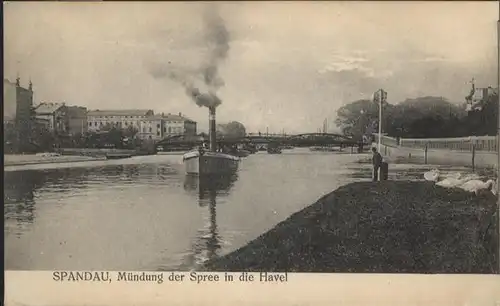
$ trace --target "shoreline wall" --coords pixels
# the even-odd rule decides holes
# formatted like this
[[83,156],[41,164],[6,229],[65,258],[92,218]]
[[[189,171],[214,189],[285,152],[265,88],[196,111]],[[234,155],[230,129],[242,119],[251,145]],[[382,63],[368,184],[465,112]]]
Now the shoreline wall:
[[56,150],[62,155],[73,155],[96,156],[104,156],[108,153],[121,154],[131,154],[135,155],[136,151],[137,150],[127,149],[112,149],[92,148],[63,148]]
[[33,165],[41,164],[64,163],[84,162],[89,161],[105,160],[106,158],[104,156],[100,157],[70,155],[62,156],[51,156],[47,157],[32,155],[4,155],[4,167],[16,166]]
[[396,140],[387,136],[383,136],[381,144],[381,154],[388,159],[389,162],[402,162],[422,164],[436,164],[462,166],[489,168],[497,168],[498,164],[498,155],[496,149],[496,136],[470,137],[442,139],[401,139],[398,145]]
[[391,147],[382,145],[381,154],[391,162],[405,162],[423,164],[438,164],[475,167],[490,168],[496,168],[498,163],[498,156],[496,152],[484,151],[478,151],[472,152],[441,149],[427,149],[399,147]]

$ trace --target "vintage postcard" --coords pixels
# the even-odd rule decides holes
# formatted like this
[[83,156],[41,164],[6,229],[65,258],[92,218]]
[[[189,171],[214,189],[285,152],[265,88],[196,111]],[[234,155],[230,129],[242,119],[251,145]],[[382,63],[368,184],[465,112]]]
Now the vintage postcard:
[[497,2],[431,2],[265,1],[261,2],[4,2],[3,144],[4,152],[5,305],[218,305],[223,304],[370,305],[500,305],[499,214],[498,198],[499,128],[499,11]]

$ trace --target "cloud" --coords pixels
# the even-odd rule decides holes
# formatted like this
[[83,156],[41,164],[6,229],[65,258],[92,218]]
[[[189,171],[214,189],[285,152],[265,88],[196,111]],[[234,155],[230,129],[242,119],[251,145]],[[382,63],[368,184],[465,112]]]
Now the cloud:
[[[224,2],[217,6],[231,36],[227,58],[218,67],[218,73],[226,85],[218,90],[218,95],[223,102],[217,111],[220,122],[235,120],[245,124],[249,131],[264,130],[314,131],[321,126],[324,118],[333,118],[338,107],[350,101],[370,97],[374,90],[383,87],[388,91],[391,102],[422,95],[440,95],[454,101],[462,99],[469,88],[467,82],[474,76],[481,87],[496,83],[496,22],[498,15],[495,3],[464,3],[328,2]],[[161,67],[170,65],[175,73],[195,74],[205,64],[208,53],[204,33],[203,13],[207,6],[202,3],[99,3],[59,3],[11,2],[4,5],[4,74],[12,80],[19,71],[23,85],[30,76],[34,84],[36,101],[63,101],[92,108],[152,108],[160,112],[185,113],[204,126],[208,120],[206,110],[197,108],[177,82],[157,79],[168,71]]]

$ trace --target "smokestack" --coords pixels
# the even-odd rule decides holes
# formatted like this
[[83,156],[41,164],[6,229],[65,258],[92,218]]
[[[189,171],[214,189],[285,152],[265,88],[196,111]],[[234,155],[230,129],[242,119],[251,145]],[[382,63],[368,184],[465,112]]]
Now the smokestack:
[[210,147],[210,151],[213,152],[217,152],[216,145],[216,107],[211,106],[213,107],[209,107],[209,129]]

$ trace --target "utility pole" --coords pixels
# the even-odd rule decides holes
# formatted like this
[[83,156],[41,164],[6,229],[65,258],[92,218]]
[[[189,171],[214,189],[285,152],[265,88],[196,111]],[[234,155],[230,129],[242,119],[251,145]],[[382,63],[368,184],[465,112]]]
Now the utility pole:
[[381,148],[382,120],[382,108],[385,101],[386,103],[387,96],[387,92],[382,89],[380,89],[374,93],[374,95],[373,99],[375,103],[378,103],[379,108],[379,112],[378,133],[378,152],[380,153]]

